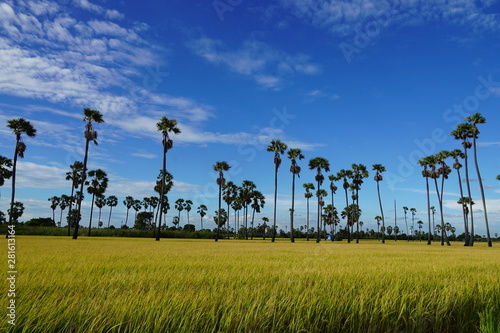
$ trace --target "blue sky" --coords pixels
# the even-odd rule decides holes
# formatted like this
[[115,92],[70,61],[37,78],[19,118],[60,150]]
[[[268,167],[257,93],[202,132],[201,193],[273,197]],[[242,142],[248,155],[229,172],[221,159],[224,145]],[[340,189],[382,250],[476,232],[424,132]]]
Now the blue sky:
[[[121,204],[114,210],[113,224],[119,226],[125,217],[124,196],[139,198],[153,195],[152,187],[161,165],[161,136],[154,125],[163,116],[176,119],[183,133],[174,137],[174,147],[168,154],[168,170],[174,175],[175,185],[169,196],[171,201],[181,198],[194,200],[193,217],[199,204],[208,204],[210,221],[217,204],[213,163],[224,160],[233,166],[226,178],[240,185],[244,179],[253,180],[266,197],[266,205],[261,216],[273,216],[273,155],[264,149],[272,139],[280,139],[293,148],[301,148],[306,158],[298,163],[303,169],[297,188],[297,225],[305,224],[305,201],[300,184],[313,181],[314,173],[307,169],[308,160],[319,155],[330,160],[332,174],[350,167],[352,163],[383,164],[388,169],[381,187],[386,218],[393,222],[395,198],[398,204],[398,223],[403,223],[402,205],[418,209],[417,219],[426,220],[425,182],[415,161],[423,156],[461,147],[449,134],[464,117],[479,111],[488,121],[481,128],[478,153],[486,195],[492,234],[500,231],[500,191],[495,178],[500,172],[498,127],[500,122],[499,1],[369,1],[311,1],[301,0],[249,1],[241,0],[144,2],[134,1],[7,1],[0,3],[0,124],[0,155],[11,157],[15,138],[5,126],[8,119],[23,117],[32,122],[38,130],[37,138],[24,140],[28,147],[25,158],[19,162],[17,199],[27,206],[23,219],[52,215],[48,197],[69,193],[70,185],[63,177],[75,160],[83,160],[82,109],[88,107],[102,111],[107,123],[97,126],[99,146],[91,146],[89,169],[102,168],[111,178],[106,195],[117,195]],[[278,223],[281,228],[287,226],[291,195],[289,163],[285,156],[279,172]],[[360,202],[366,227],[375,228],[374,217],[380,213],[372,173],[362,186]],[[452,173],[445,189],[445,218],[462,233],[457,176]],[[484,222],[475,168],[471,168],[477,232],[484,235]],[[10,182],[1,188],[0,210],[7,211]],[[344,207],[343,193],[339,190],[336,197],[340,210]],[[167,222],[176,214],[172,208]],[[438,206],[435,194],[432,204]]]

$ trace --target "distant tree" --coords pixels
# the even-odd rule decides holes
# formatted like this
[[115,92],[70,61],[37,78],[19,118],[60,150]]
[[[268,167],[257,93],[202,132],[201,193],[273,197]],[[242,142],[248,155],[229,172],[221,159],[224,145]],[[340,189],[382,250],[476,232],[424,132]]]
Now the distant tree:
[[[381,213],[382,221],[382,225],[384,226],[385,225],[385,221],[382,203],[381,199],[379,182],[383,180],[383,178],[382,173],[386,171],[386,169],[383,165],[379,164],[373,164],[373,169],[376,173],[374,177],[375,182],[376,180],[379,204]],[[383,236],[382,241],[382,243],[385,243],[385,240]]]
[[55,211],[57,208],[60,202],[60,198],[56,196],[54,196],[50,198],[47,200],[51,202],[50,208],[52,209],[52,213],[54,224],[55,222]]
[[[99,198],[103,196],[107,188],[108,184],[108,180],[106,172],[100,169],[95,169],[97,170],[92,170],[88,172],[88,176],[92,178],[89,182],[85,182],[88,185],[87,192],[92,195],[90,216],[89,223],[88,232],[88,236],[91,237],[91,229],[93,208],[95,201],[95,197]],[[102,208],[104,205],[104,201],[100,202]]]
[[321,184],[323,183],[324,177],[322,174],[322,171],[329,172],[330,170],[330,165],[328,160],[324,158],[320,157],[316,157],[309,161],[309,170],[316,170],[316,174],[315,179],[317,183],[318,204],[317,223],[317,237],[316,242],[318,243],[321,241],[320,232],[321,204],[320,206],[321,199],[319,195],[321,193],[320,188]]
[[62,216],[63,212],[66,208],[66,207],[70,206],[72,202],[72,198],[69,196],[63,194],[62,196],[61,194],[59,205],[61,211],[60,212],[60,218],[58,224],[60,226],[61,226],[62,220]]
[[179,224],[181,220],[181,211],[185,210],[184,209],[184,199],[180,198],[175,201],[175,206],[174,206],[177,211],[178,209],[178,214]]
[[16,201],[11,207],[8,211],[9,217],[12,217],[12,219],[9,224],[9,225],[13,223],[17,223],[19,218],[23,215],[24,211],[24,204],[18,201]]
[[221,227],[225,224],[221,224],[222,221],[227,222],[227,212],[224,220],[222,211],[226,212],[221,208],[222,192],[222,188],[225,184],[226,180],[225,180],[223,172],[228,170],[232,167],[225,161],[220,162],[216,162],[212,169],[218,173],[218,177],[216,181],[219,188],[218,203],[218,211],[216,217],[214,217],[217,227],[217,231],[215,241],[217,242],[219,238],[220,227]]
[[206,214],[206,212],[208,209],[206,205],[202,204],[198,207],[198,209],[197,213],[200,215],[201,229],[202,231],[203,229],[203,218]]
[[309,241],[309,200],[313,195],[313,193],[309,191],[316,189],[312,183],[306,183],[302,185],[306,191],[304,195],[306,199],[307,203],[306,223],[306,240]]
[[56,225],[53,220],[54,219],[48,218],[34,218],[29,220],[24,223],[26,226],[41,227],[55,227]]
[[301,167],[297,165],[297,160],[300,160],[304,158],[303,154],[302,154],[300,149],[289,149],[288,153],[288,157],[291,161],[290,171],[292,174],[292,204],[290,216],[290,241],[295,243],[294,234],[294,223],[295,201],[295,177],[296,175],[300,178]]
[[134,206],[135,202],[134,198],[131,196],[126,196],[125,201],[124,199],[123,203],[126,207],[127,208],[126,217],[125,225],[127,225],[129,213],[130,208],[132,208]]
[[179,224],[179,220],[178,216],[174,216],[172,222],[174,225],[176,229]]
[[[69,205],[68,216],[73,208],[73,203],[78,202],[78,198],[74,195],[76,191],[81,184],[83,177],[83,163],[79,161],[75,161],[71,166],[70,164],[71,171],[66,173],[65,179],[71,181],[71,192],[70,196],[71,200]],[[71,236],[71,228],[72,224],[68,223],[68,231],[67,236]]]
[[152,228],[153,227],[152,223],[153,219],[153,213],[151,212],[144,212],[144,211],[138,213],[135,221],[134,228],[140,230],[148,230]]
[[110,226],[111,217],[112,213],[113,207],[116,207],[118,204],[118,200],[116,196],[112,195],[107,198],[106,203],[110,208],[110,210],[108,220],[107,228],[111,227]]
[[185,201],[183,205],[184,205],[184,210],[186,210],[187,214],[187,218],[188,224],[190,224],[189,215],[189,213],[193,204],[193,202],[189,199]]
[[106,200],[105,196],[101,196],[103,195],[96,197],[95,203],[96,207],[98,207],[99,208],[98,223],[101,223],[101,228],[102,226],[102,222],[101,217],[102,209],[106,204]]

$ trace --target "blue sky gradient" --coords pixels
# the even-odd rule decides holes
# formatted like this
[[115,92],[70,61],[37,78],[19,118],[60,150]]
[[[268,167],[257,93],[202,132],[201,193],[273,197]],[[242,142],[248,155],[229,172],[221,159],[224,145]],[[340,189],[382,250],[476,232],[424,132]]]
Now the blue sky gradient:
[[[19,164],[17,199],[27,206],[22,220],[52,214],[48,197],[69,193],[70,184],[63,178],[71,163],[84,157],[82,109],[88,107],[102,111],[106,124],[96,125],[100,145],[90,147],[90,169],[103,168],[111,178],[106,195],[117,195],[120,205],[114,209],[112,225],[119,226],[125,218],[124,196],[139,198],[153,195],[153,185],[161,165],[161,136],[155,125],[162,116],[178,120],[182,133],[174,138],[174,147],[168,154],[167,169],[174,175],[175,185],[169,195],[171,203],[180,197],[194,201],[192,216],[201,202],[209,206],[209,226],[214,227],[212,216],[217,206],[214,163],[224,160],[233,166],[226,178],[238,184],[246,179],[254,181],[267,200],[261,216],[272,217],[274,168],[273,155],[264,149],[273,138],[303,150],[302,173],[297,188],[297,225],[305,224],[305,201],[301,184],[314,181],[314,172],[307,169],[309,159],[319,156],[329,159],[332,173],[349,168],[352,163],[383,164],[387,169],[381,188],[386,217],[393,222],[395,199],[398,205],[398,223],[404,223],[402,206],[417,208],[417,218],[426,222],[425,182],[415,161],[424,156],[461,147],[449,134],[466,116],[480,111],[488,122],[481,126],[478,153],[486,194],[492,234],[500,231],[500,191],[495,177],[499,174],[500,72],[499,60],[500,2],[463,0],[445,1],[314,1],[298,0],[250,1],[240,0],[144,2],[134,1],[5,1],[0,4],[0,124],[0,154],[11,158],[15,136],[5,127],[7,120],[21,116],[32,122],[38,130],[37,138],[25,140],[29,150]],[[286,156],[279,171],[278,224],[283,230],[288,223],[291,194],[291,176]],[[376,229],[374,218],[379,212],[373,172],[363,185],[359,198],[365,226]],[[445,186],[445,219],[463,233],[458,185],[454,172]],[[475,169],[471,167],[477,233],[485,234],[484,219]],[[7,211],[10,186],[10,180],[1,189],[0,210]],[[343,192],[339,189],[336,198],[340,212],[344,207]],[[168,225],[177,211],[169,211]],[[435,193],[431,204],[438,206]]]

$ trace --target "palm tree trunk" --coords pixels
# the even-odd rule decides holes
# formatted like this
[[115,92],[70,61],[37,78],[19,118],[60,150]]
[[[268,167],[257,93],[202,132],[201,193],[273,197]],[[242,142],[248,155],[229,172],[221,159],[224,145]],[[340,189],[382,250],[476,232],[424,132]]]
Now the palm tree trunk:
[[307,220],[306,235],[306,240],[308,241],[310,240],[309,231],[309,198],[307,198],[307,218],[306,222]]
[[108,221],[107,228],[111,227],[110,226],[110,223],[112,211],[113,206],[110,206],[110,211]]
[[[156,229],[156,236],[155,241],[159,241],[160,239],[160,235],[162,220],[163,210],[164,206],[164,202],[163,198],[164,198],[166,175],[166,150],[164,146],[163,158],[162,163],[162,181],[159,200],[160,200],[159,205],[159,209],[158,224],[155,229]],[[166,141],[165,139],[164,137],[164,141]]]
[[475,231],[474,230],[474,221],[472,203],[472,198],[470,185],[468,165],[468,159],[467,148],[464,147],[464,152],[465,156],[464,160],[465,168],[466,186],[467,184],[468,195],[470,199],[469,205],[470,223],[469,245],[469,246],[473,246],[474,244]]
[[220,227],[221,211],[221,204],[222,190],[222,186],[223,185],[219,184],[219,190],[218,207],[218,216],[216,224],[217,224],[217,230],[216,235],[215,242],[218,242],[219,235],[220,229],[219,225]]
[[129,209],[131,208],[127,208],[126,218],[125,225],[127,226],[128,219],[129,213]]
[[426,183],[427,201],[427,205],[428,221],[429,229],[428,236],[428,240],[427,245],[431,245],[432,243],[431,230],[430,211],[430,196],[429,181],[427,175],[426,178]]
[[[19,136],[16,137],[16,142],[13,161],[12,174],[11,192],[10,213],[9,215],[8,226],[12,225],[12,215],[14,210],[15,192],[16,175],[17,163],[17,147],[20,140]],[[10,238],[10,234],[9,232],[10,228],[7,228],[6,237],[6,238]]]
[[[464,246],[468,246],[469,240],[468,224],[468,220],[466,214],[466,212],[464,208],[464,204],[462,201],[461,206],[462,204],[462,210],[464,221],[464,227],[465,239]],[[459,169],[457,169],[458,180],[459,184],[460,196],[463,202],[464,198],[463,193],[463,188],[461,180],[461,175]]]
[[474,136],[473,140],[474,156],[474,161],[478,178],[480,189],[483,206],[484,211],[484,215],[486,227],[486,233],[487,237],[488,247],[492,247],[492,241],[491,241],[489,225],[488,218],[486,203],[486,201],[484,193],[484,189],[480,173],[479,164],[478,166],[477,154],[476,139]]
[[72,239],[77,239],[78,235],[79,223],[81,219],[81,210],[83,195],[84,191],[83,191],[86,178],[87,174],[87,169],[88,153],[90,140],[86,140],[85,151],[83,166],[82,177],[81,181],[80,192],[81,196],[78,199],[78,213],[76,217],[77,220],[75,224],[74,233]]
[[320,234],[321,230],[320,229],[320,218],[321,214],[320,197],[320,183],[318,180],[317,200],[318,198],[317,213],[317,234],[316,243],[318,243],[321,241]]
[[295,174],[296,173],[292,172],[292,203],[290,219],[290,240],[291,242],[295,242],[294,235],[294,208],[295,188]]
[[275,164],[275,178],[274,185],[275,189],[274,194],[274,208],[273,227],[272,238],[272,242],[275,242],[276,232],[276,216],[277,198],[277,182],[278,166],[279,165]]
[[[379,203],[381,214],[382,220],[382,224],[385,230],[385,220],[384,216],[383,207],[382,205],[380,191],[379,182],[377,179],[377,191],[378,195]],[[383,233],[382,238],[382,243],[385,243],[385,233]]]
[[67,217],[68,215],[67,221],[68,219],[68,231],[67,236],[69,237],[71,234],[71,222],[70,216],[72,209],[73,202],[74,188],[75,188],[73,184],[72,183],[72,188],[70,198],[69,209],[68,213]]
[[90,238],[91,234],[91,225],[92,221],[93,211],[94,202],[95,194],[92,195],[91,207],[89,223],[88,231],[88,235]]
[[444,221],[443,209],[442,200],[442,195],[441,195],[438,187],[437,178],[434,178],[437,196],[438,196],[438,200],[440,212],[441,220],[441,245],[444,246],[444,243],[446,240],[447,244],[447,245],[451,245],[448,240],[447,237],[445,230]]
[[253,240],[253,235],[254,219],[255,213],[255,209],[254,207],[252,215],[251,228],[251,240]]

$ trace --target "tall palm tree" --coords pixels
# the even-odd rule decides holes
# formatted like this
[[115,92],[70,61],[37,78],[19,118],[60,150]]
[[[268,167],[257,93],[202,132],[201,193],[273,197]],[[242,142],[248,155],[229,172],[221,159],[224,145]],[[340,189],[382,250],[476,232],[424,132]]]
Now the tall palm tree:
[[437,234],[436,236],[435,220],[435,216],[436,210],[434,206],[432,206],[430,207],[430,211],[432,214],[432,224],[434,237],[436,238]]
[[272,140],[270,144],[267,148],[267,151],[274,152],[275,177],[274,182],[274,208],[273,227],[272,242],[275,242],[276,230],[276,216],[277,194],[277,187],[278,185],[277,180],[278,170],[281,163],[281,156],[285,151],[287,149],[287,145],[279,140]]
[[[468,220],[469,209],[469,205],[471,205],[475,204],[471,199],[470,197],[460,197],[457,203],[461,205],[465,220]],[[469,244],[468,239],[463,246],[469,246]],[[470,234],[469,237],[471,236]]]
[[251,198],[252,192],[256,189],[256,185],[253,182],[248,180],[244,180],[240,189],[239,197],[241,198],[241,203],[243,207],[244,215],[245,238],[247,241],[248,239],[248,206],[251,204],[252,200],[252,196]]
[[[236,196],[234,200],[232,202],[231,207],[233,208],[235,215],[235,229],[234,227],[235,233],[235,240],[236,238],[236,237],[239,233],[239,212],[243,207],[242,201],[241,197],[238,196]],[[241,188],[237,186],[237,195],[240,193],[241,193]]]
[[[355,196],[353,197],[353,201],[355,200],[357,206],[359,207],[359,191],[361,188],[362,183],[363,185],[363,178],[369,177],[368,176],[368,172],[366,166],[362,164],[352,164],[353,176],[353,181],[352,186],[355,192]],[[356,243],[359,243],[359,220],[357,220],[356,223]],[[384,226],[384,220],[383,222],[382,220],[383,224]]]
[[[422,176],[425,178],[426,182],[427,205],[428,224],[429,228],[428,233],[428,240],[427,245],[431,245],[432,241],[431,232],[430,215],[431,211],[430,201],[430,197],[429,178],[433,178],[430,176],[432,175],[429,169],[428,168],[431,161],[430,161],[429,157],[425,157],[420,160],[417,163],[424,168],[422,171]],[[405,220],[406,218],[406,211],[405,213]],[[412,234],[412,238],[413,240],[413,236]]]
[[[465,154],[460,150],[458,149],[454,149],[456,150],[450,151],[450,155],[454,160],[453,167],[457,172],[459,186],[460,194],[460,198],[464,198],[463,189],[461,176],[460,169],[462,168],[462,164],[460,163],[459,159],[463,159],[465,158]],[[465,209],[468,205],[462,205],[462,213],[464,220],[465,246],[468,246],[469,242],[468,222],[467,215],[466,213],[465,215]]]
[[102,209],[106,204],[106,198],[104,195],[100,195],[99,197],[98,195],[95,201],[95,205],[99,208],[98,222],[100,228],[103,224],[101,218]]
[[[71,192],[70,196],[72,199],[69,204],[68,219],[70,216],[71,212],[73,208],[73,202],[75,201],[74,192],[81,184],[83,177],[83,163],[79,161],[75,161],[71,166],[70,164],[71,171],[66,173],[65,179],[71,181]],[[68,223],[68,231],[67,236],[71,236],[71,223]]]
[[[383,226],[385,226],[385,221],[383,209],[380,192],[379,182],[383,180],[383,178],[382,173],[386,171],[386,169],[383,165],[379,164],[373,164],[372,168],[376,173],[374,177],[375,182],[376,180],[377,186],[377,190],[379,202],[380,209],[381,213],[382,221]],[[385,239],[383,236],[382,241],[382,243],[385,243]]]
[[[229,239],[230,221],[230,211],[231,205],[236,198],[238,194],[238,186],[233,183],[232,181],[227,181],[223,187],[223,193],[224,191],[223,198],[224,202],[227,204],[228,220],[227,233],[228,231],[228,237]],[[235,213],[235,217],[236,219],[236,215]]]
[[[184,210],[184,199],[180,198],[175,201],[175,206],[174,206],[177,211],[178,209],[178,214],[179,224],[181,220],[181,215],[180,215],[182,210]],[[160,221],[161,223],[161,218]]]
[[[443,151],[435,155],[428,157],[428,162],[431,169],[430,174],[430,178],[434,179],[439,206],[440,210],[441,224],[441,230],[442,234],[441,241],[442,246],[446,240],[447,245],[450,246],[444,226],[445,222],[444,221],[443,204],[444,184],[445,178],[446,180],[451,172],[451,170],[445,161],[449,154],[447,151]],[[439,189],[437,179],[441,176],[441,189]],[[440,165],[439,169],[436,168]]]
[[142,207],[141,200],[135,199],[132,207],[135,211],[134,222],[134,227],[137,220],[137,215],[139,211],[140,211]]
[[110,226],[110,223],[112,212],[113,207],[116,207],[118,203],[118,199],[116,196],[112,195],[108,197],[106,201],[106,205],[110,207],[110,210],[108,220],[107,228],[111,227]]
[[221,209],[222,191],[222,186],[225,184],[225,180],[223,172],[228,170],[232,167],[225,161],[219,161],[214,164],[213,169],[214,171],[218,172],[218,177],[216,182],[219,187],[218,207],[216,224],[217,222],[217,231],[215,241],[217,242],[219,237],[220,229],[224,224],[221,225],[222,221],[227,222],[227,212],[226,215],[226,219],[223,218],[223,211],[226,211]]
[[206,205],[202,204],[196,209],[198,209],[197,212],[200,216],[201,228],[200,230],[203,230],[203,218],[206,214],[206,212],[208,209]]
[[492,243],[490,233],[485,195],[484,192],[484,188],[480,172],[477,156],[477,139],[480,132],[476,124],[486,124],[486,119],[480,113],[476,113],[472,115],[465,118],[466,121],[470,123],[473,142],[473,147],[474,161],[479,184],[482,201],[483,205],[484,215],[486,227],[486,232],[488,247],[492,247]]
[[125,200],[123,202],[127,209],[126,216],[125,226],[127,226],[128,219],[130,207],[131,209],[134,205],[135,201],[133,197],[131,196],[126,196]]
[[407,213],[409,209],[408,207],[404,206],[403,208],[405,221],[407,236],[408,243],[410,241],[409,236],[409,232],[407,220]]
[[[174,184],[173,181],[173,177],[168,171],[164,173],[163,170],[160,170],[154,187],[154,191],[158,193],[159,196],[161,192],[163,187],[163,198],[161,201],[158,196],[155,201],[159,207],[156,213],[154,225],[157,231],[157,225],[162,225],[158,221],[161,214],[167,215],[164,212],[169,210],[170,208],[167,196]],[[168,204],[168,208],[164,207]],[[161,207],[162,202],[163,202],[163,207]],[[155,239],[156,237],[156,231],[155,233]]]
[[[322,210],[325,204],[324,200],[322,199],[328,195],[328,193],[327,191],[323,189],[319,189],[316,194],[320,201],[319,202],[319,206],[321,210]],[[320,239],[323,229],[322,231],[321,228],[318,231],[320,234]],[[326,228],[326,223],[324,223],[324,227]],[[321,227],[321,223],[320,226]],[[326,230],[325,228],[324,230]]]
[[316,189],[312,183],[306,183],[302,185],[306,191],[304,195],[306,199],[307,203],[306,223],[306,240],[309,241],[309,200],[313,195],[313,193],[309,191]]
[[54,196],[52,197],[47,200],[51,202],[51,206],[50,206],[53,212],[53,220],[55,224],[55,211],[58,206],[60,202],[60,197]]
[[[16,119],[8,120],[7,124],[7,128],[11,129],[16,138],[16,143],[15,147],[12,167],[11,186],[11,194],[10,211],[14,213],[15,194],[16,178],[17,162],[18,158],[24,158],[24,154],[26,150],[26,145],[23,141],[22,135],[24,134],[32,138],[36,136],[36,130],[32,124],[28,121],[23,118],[18,118]],[[13,219],[11,214],[9,214],[8,226],[12,224]],[[6,238],[9,238],[9,228],[7,230]]]
[[412,228],[411,226],[412,233],[412,237],[415,232],[414,223],[415,216],[417,212],[416,208],[410,208],[410,211],[412,215]]
[[[84,115],[83,121],[86,122],[84,134],[85,140],[85,149],[83,165],[81,182],[80,183],[80,193],[84,194],[84,187],[87,175],[87,167],[89,146],[91,141],[93,141],[95,145],[98,145],[97,139],[98,135],[97,131],[95,131],[93,127],[93,123],[104,123],[103,115],[97,110],[93,110],[89,108],[85,108],[83,111]],[[81,211],[83,195],[78,199],[77,206],[78,212],[76,216],[81,218]],[[78,239],[79,222],[81,221],[77,221],[74,228],[73,239]]]
[[62,215],[64,210],[72,203],[72,199],[70,196],[63,194],[62,196],[61,194],[59,205],[61,211],[60,214],[59,225],[61,225],[62,221]]
[[265,198],[263,194],[260,191],[254,190],[252,194],[252,202],[251,206],[253,209],[251,225],[251,239],[253,240],[254,221],[255,213],[259,213],[261,212],[261,208],[264,208],[265,202]]
[[300,174],[301,168],[297,164],[297,160],[302,160],[304,157],[300,149],[295,148],[289,149],[288,153],[288,157],[291,161],[290,171],[292,174],[292,204],[290,216],[290,241],[295,243],[294,234],[294,215],[295,207],[294,209],[295,193],[295,178],[296,174],[300,179]]
[[[164,199],[166,180],[165,178],[167,174],[166,165],[166,159],[167,151],[173,147],[173,142],[170,136],[171,133],[176,134],[180,134],[181,130],[177,126],[177,121],[173,119],[168,119],[167,117],[163,116],[157,124],[157,130],[162,133],[163,158],[162,161],[162,177],[159,197],[160,207],[159,211],[162,212],[164,211]],[[160,212],[156,235],[156,241],[160,241],[160,231],[162,218],[162,214]]]
[[187,214],[187,220],[188,222],[186,223],[190,224],[189,215],[189,213],[193,204],[193,202],[189,199],[185,201],[183,205],[184,205],[184,210],[186,210]]
[[320,235],[320,229],[321,207],[320,203],[322,198],[319,196],[322,183],[323,183],[324,177],[322,174],[322,171],[329,172],[330,170],[330,165],[328,160],[322,157],[317,157],[309,160],[309,169],[312,170],[316,169],[316,174],[315,179],[317,183],[318,204],[317,209],[317,237],[316,241],[318,244],[321,240]]
[[[346,205],[346,209],[349,205],[348,198],[348,191],[351,185],[347,179],[353,177],[352,170],[349,170],[341,169],[337,174],[336,178],[339,180],[343,179],[343,186],[345,193]],[[350,231],[349,227],[347,227],[348,237],[348,243],[350,243],[351,239]],[[346,217],[347,221],[350,218]]]
[[12,171],[10,170],[12,167],[12,160],[6,157],[0,155],[0,186],[4,185],[6,179],[10,179],[12,175]]
[[[338,188],[337,187],[334,182],[340,180],[337,176],[333,175],[329,175],[328,178],[330,181],[331,201],[331,205],[334,212],[335,210],[335,214],[332,217],[332,222],[334,229],[334,234],[335,232],[335,228],[336,224],[335,223],[336,213],[337,215],[336,210],[334,203],[334,195],[335,195]],[[334,241],[334,238],[332,234],[332,241]]]
[[108,180],[106,172],[100,169],[95,169],[97,170],[92,170],[88,172],[88,176],[92,178],[87,184],[89,185],[87,192],[92,195],[91,207],[89,224],[88,231],[88,236],[91,236],[91,229],[93,209],[94,204],[96,195],[98,197],[102,197],[108,185]]
[[[467,196],[472,199],[470,182],[469,175],[468,150],[472,148],[472,143],[469,139],[473,137],[472,130],[472,125],[469,123],[462,123],[457,125],[457,128],[451,132],[451,136],[452,134],[456,140],[460,140],[463,148],[464,156],[465,175],[465,179],[467,190]],[[470,221],[469,228],[470,226],[469,241],[468,246],[473,246],[474,242],[474,233],[475,235],[474,226],[474,219],[472,205],[469,205]]]

